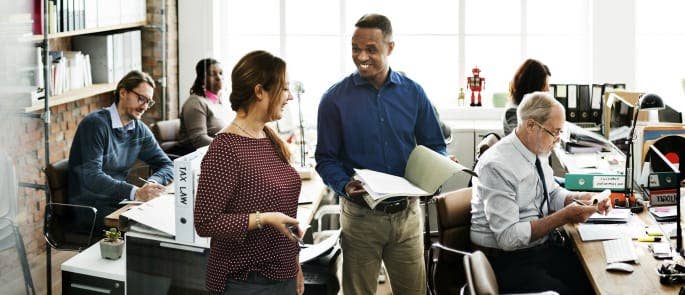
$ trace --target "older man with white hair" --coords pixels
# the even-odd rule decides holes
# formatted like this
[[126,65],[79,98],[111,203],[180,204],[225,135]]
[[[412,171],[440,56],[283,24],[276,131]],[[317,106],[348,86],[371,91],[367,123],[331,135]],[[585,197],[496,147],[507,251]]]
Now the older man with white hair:
[[564,294],[581,294],[592,293],[591,287],[577,258],[570,248],[556,246],[560,233],[558,228],[568,223],[584,222],[595,212],[605,212],[611,208],[607,199],[596,205],[578,205],[574,200],[590,203],[593,194],[585,192],[570,192],[554,182],[552,170],[548,163],[549,154],[560,139],[565,120],[565,108],[546,92],[533,92],[524,97],[517,110],[518,124],[514,131],[488,150],[478,162],[476,169],[479,179],[474,181],[471,206],[472,222],[470,235],[473,249],[483,251],[489,259],[495,271],[501,292],[530,292],[551,290]]

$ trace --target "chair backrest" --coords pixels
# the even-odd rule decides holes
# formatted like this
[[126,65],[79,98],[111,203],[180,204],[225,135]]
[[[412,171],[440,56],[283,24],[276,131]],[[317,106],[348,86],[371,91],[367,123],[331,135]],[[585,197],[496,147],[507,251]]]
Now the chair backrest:
[[[479,143],[476,147],[476,154],[473,165],[472,169],[475,171],[476,166],[478,162],[481,157],[487,150],[498,142],[501,138],[499,134],[495,132],[489,132],[484,135]],[[472,185],[473,178],[471,178],[468,183],[468,187],[471,187]]]
[[151,129],[162,150],[173,160],[179,157],[194,151],[195,150],[184,146],[179,142],[179,138],[181,125],[180,119],[170,119],[172,120],[158,121],[151,126]]
[[[451,248],[463,251],[470,251],[470,246],[471,204],[470,206],[472,188],[465,188],[444,194],[435,198],[438,224],[439,240],[441,244]],[[462,256],[445,251],[440,251],[433,275],[434,287],[437,294],[458,294],[460,289],[466,281],[464,270],[461,265]]]
[[494,271],[486,256],[480,251],[476,251],[471,254],[464,256],[464,260],[463,263],[466,274],[466,285],[465,287],[469,294],[474,295],[490,295],[499,294],[499,289]]
[[158,121],[152,125],[151,129],[155,137],[160,143],[164,142],[177,141],[179,137],[180,127],[180,119],[170,119],[172,120]]
[[34,286],[26,252],[23,239],[18,228],[10,218],[4,217],[0,217],[0,224],[7,223],[12,230],[17,254],[21,265],[23,277],[24,279],[25,291],[27,295],[32,294],[36,294]]
[[80,205],[55,203],[49,203],[45,206],[44,229],[44,236],[49,245],[56,249],[81,251],[87,248],[94,243],[93,238],[93,234],[97,213],[97,209],[93,207]]
[[49,164],[46,168],[45,172],[47,180],[47,183],[51,198],[51,202],[60,203],[67,203],[68,185],[68,166],[69,164],[68,159],[63,159],[53,163]]
[[482,154],[488,149],[498,142],[501,138],[499,134],[495,132],[490,132],[486,134],[485,134],[482,139],[479,143],[476,148],[477,153],[476,154],[476,160],[479,159]]
[[[17,205],[18,183],[15,168],[11,158],[6,152],[0,150],[0,218],[4,217],[13,221],[17,214]],[[10,224],[0,223],[0,252],[5,249],[9,248],[13,246],[11,239],[5,238],[12,235],[12,228]]]

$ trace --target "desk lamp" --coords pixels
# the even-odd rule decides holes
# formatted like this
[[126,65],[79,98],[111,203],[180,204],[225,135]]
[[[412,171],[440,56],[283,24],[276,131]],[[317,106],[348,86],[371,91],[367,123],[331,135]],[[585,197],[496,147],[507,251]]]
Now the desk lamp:
[[625,182],[624,184],[625,188],[624,193],[626,200],[626,207],[630,207],[630,197],[633,192],[633,178],[631,174],[634,169],[632,151],[633,153],[634,135],[638,115],[640,110],[659,110],[664,109],[664,104],[661,98],[655,94],[649,93],[640,96],[639,100],[635,107],[636,107],[629,136],[626,141],[628,148],[626,155],[625,172]]

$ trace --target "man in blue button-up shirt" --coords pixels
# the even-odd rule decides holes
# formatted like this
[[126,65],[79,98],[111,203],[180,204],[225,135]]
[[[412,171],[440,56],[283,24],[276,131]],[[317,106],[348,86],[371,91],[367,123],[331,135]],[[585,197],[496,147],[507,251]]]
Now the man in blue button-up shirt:
[[439,123],[431,103],[420,85],[390,69],[388,59],[394,48],[391,23],[385,16],[374,14],[364,15],[355,25],[356,29],[352,39],[352,55],[357,71],[331,87],[323,96],[318,110],[318,140],[316,152],[317,170],[326,184],[342,196],[341,203],[342,208],[343,294],[374,294],[381,261],[383,261],[391,278],[392,291],[396,294],[425,294],[425,269],[423,259],[421,216],[417,200],[403,197],[384,201],[372,211],[361,198],[365,192],[360,182],[352,180],[353,168],[370,169],[395,175],[402,176],[410,153],[416,145],[423,145],[445,155],[446,149]]

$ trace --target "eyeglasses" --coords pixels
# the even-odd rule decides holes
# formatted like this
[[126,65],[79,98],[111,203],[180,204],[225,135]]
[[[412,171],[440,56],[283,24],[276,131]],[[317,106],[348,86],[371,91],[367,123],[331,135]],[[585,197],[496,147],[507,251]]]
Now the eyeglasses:
[[553,132],[545,127],[540,123],[535,120],[532,120],[534,123],[548,134],[554,138],[554,141],[556,141],[560,140],[561,135],[563,132],[564,131],[560,130],[556,133]]
[[148,108],[152,107],[155,103],[155,101],[154,100],[136,92],[137,91],[131,90],[129,91],[137,95],[138,99],[138,103],[141,105],[147,104],[149,106],[147,106]]

